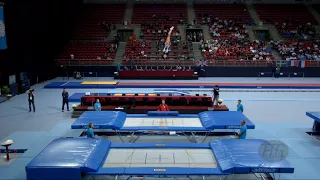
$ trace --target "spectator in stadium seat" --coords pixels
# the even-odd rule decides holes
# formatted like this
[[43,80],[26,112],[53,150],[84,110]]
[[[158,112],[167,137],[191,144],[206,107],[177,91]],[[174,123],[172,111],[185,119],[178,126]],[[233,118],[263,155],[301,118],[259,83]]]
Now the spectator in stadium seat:
[[94,105],[94,109],[97,111],[101,111],[101,104],[99,100],[100,99],[96,99],[96,103]]
[[162,103],[159,105],[158,110],[159,111],[169,111],[169,109],[166,103],[165,104],[165,100],[162,100]]
[[72,54],[71,53],[70,57],[73,61],[74,58],[74,55]]
[[107,57],[109,56],[105,53],[103,57],[105,59],[109,58]]
[[93,127],[94,127],[92,123],[89,123],[88,127],[89,125],[89,129],[87,129],[86,134],[87,137],[90,138],[94,138],[94,134]]
[[238,100],[237,109],[237,111],[243,113],[244,109],[242,103],[241,105],[241,100]]

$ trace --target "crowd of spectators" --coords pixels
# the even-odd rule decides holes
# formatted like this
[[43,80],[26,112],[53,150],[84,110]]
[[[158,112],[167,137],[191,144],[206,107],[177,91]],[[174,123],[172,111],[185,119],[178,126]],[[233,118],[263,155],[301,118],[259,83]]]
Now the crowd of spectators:
[[143,40],[141,41],[132,40],[127,42],[126,49],[124,57],[125,60],[129,60],[138,59],[136,60],[143,59],[147,59],[153,55],[151,52],[151,47],[150,43]]
[[187,32],[187,41],[192,42],[202,42],[204,41],[204,37],[202,31],[198,31],[200,32],[192,32],[194,33],[190,32]]
[[[209,26],[210,30],[210,34],[214,37],[221,38],[219,37],[226,38],[230,38],[230,37],[234,38],[238,38],[243,39],[248,38],[248,34],[246,28],[245,30],[244,24],[238,22],[243,22],[243,20],[242,19],[234,18],[234,20],[230,20],[220,19],[217,17],[210,16],[206,15],[205,14],[202,18],[202,20],[201,24],[205,24]],[[248,24],[252,24],[252,21],[249,21]]]
[[[127,42],[126,49],[124,56],[124,60],[126,61],[135,60],[162,60],[163,58],[163,51],[162,53],[164,46],[164,39],[159,40],[157,43],[156,49],[152,49],[151,42],[145,41],[144,40],[140,41],[135,41],[137,40]],[[178,40],[173,40],[171,46],[169,56],[165,59],[172,60],[183,60],[192,59],[193,57],[192,46],[193,45],[188,42],[182,42]]]
[[208,40],[201,44],[200,50],[201,50],[205,59],[210,60],[254,60],[252,61],[261,60],[265,60],[269,61],[274,59],[273,55],[272,54],[272,50],[268,47],[266,42],[255,40],[257,41],[251,42],[249,40],[241,39],[237,39],[231,38],[233,39],[222,39]]
[[320,61],[320,52],[319,48],[320,44],[320,40],[318,38],[317,40],[307,41],[292,40],[280,41],[271,41],[270,45],[271,45],[273,49],[279,53],[282,57],[283,59],[288,60],[315,60]]
[[[283,37],[286,38],[305,38],[303,39],[314,38],[316,35],[316,31],[314,27],[313,27],[311,23],[308,23],[304,25],[298,25],[297,27],[291,28],[290,27],[292,26],[291,24],[291,20],[285,22],[280,25],[277,23],[275,24],[278,29]],[[289,25],[289,28],[288,27]]]
[[[168,31],[172,25],[167,23],[170,21],[170,17],[165,15],[157,15],[155,14],[154,13],[152,22],[148,22],[144,23],[141,24],[141,29],[140,38],[146,40],[158,40],[167,37]],[[172,34],[175,37],[179,37],[180,39],[180,33],[178,28],[176,27],[175,27]],[[176,23],[181,24],[185,23],[184,22],[183,18],[182,18]]]

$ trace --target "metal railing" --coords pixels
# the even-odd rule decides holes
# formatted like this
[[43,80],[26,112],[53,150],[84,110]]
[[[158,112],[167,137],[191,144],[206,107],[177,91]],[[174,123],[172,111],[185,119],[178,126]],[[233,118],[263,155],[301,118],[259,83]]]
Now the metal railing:
[[[276,61],[263,61],[241,60],[243,61],[237,60],[213,60],[207,62],[207,66],[222,67],[267,67],[274,66],[276,65]],[[199,66],[198,61],[194,60],[132,60],[132,65],[157,66],[178,66],[176,65],[183,66]],[[113,60],[109,60],[103,59],[99,60],[95,59],[84,59],[80,60],[62,59],[57,59],[56,61],[56,65],[59,66],[113,66]],[[308,60],[306,62],[306,67],[320,67],[320,61]],[[127,65],[131,65],[129,61],[125,62],[125,60],[122,64],[123,66]]]

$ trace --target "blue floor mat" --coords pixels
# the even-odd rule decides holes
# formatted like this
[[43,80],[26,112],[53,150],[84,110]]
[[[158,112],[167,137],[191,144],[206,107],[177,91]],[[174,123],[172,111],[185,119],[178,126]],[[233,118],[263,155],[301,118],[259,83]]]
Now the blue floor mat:
[[[125,88],[215,88],[211,85],[207,85],[203,86],[195,84],[196,85],[143,85],[139,84],[135,85],[127,85],[124,83],[122,84],[120,83],[116,85],[86,85],[80,84],[83,82],[52,82],[44,86],[44,88],[59,88],[80,89],[90,89],[94,88],[99,89],[104,89]],[[232,86],[226,85],[221,85],[220,88],[224,88],[227,89],[231,88],[246,89],[320,89],[320,86],[310,86],[302,84],[300,85],[277,86],[269,84],[254,86],[249,86],[244,84],[242,85],[236,85]]]
[[108,89],[112,89],[117,87],[117,85],[86,85],[80,84],[83,82],[52,82],[44,86],[44,88],[49,88],[53,89],[60,88],[77,89],[86,89],[91,88]]
[[[85,93],[77,93],[73,94],[73,95],[69,97],[69,102],[80,102],[81,101],[81,97],[85,96]],[[107,93],[98,93],[99,96],[106,96]]]

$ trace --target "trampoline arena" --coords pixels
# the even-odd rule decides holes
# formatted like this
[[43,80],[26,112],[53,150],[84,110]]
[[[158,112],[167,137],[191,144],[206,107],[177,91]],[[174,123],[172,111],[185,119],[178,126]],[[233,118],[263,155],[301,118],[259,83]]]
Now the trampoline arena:
[[[26,166],[27,179],[38,180],[47,180],[51,179],[68,180],[79,180],[85,177],[93,179],[117,179],[120,177],[127,177],[126,179],[133,177],[185,177],[200,177],[204,179],[211,176],[218,176],[226,179],[229,175],[240,174],[265,173],[294,173],[294,168],[285,160],[274,162],[269,162],[264,160],[259,153],[259,148],[268,141],[256,139],[246,140],[232,139],[216,140],[210,143],[203,144],[183,143],[165,143],[161,144],[149,143],[112,143],[107,140],[96,138],[60,138],[53,141],[35,158]],[[267,150],[263,153],[272,153],[271,149]]]
[[93,112],[88,111],[81,115],[71,126],[72,129],[87,129],[89,123],[93,123],[95,130],[102,132],[113,132],[124,142],[123,135],[130,135],[129,141],[133,143],[143,135],[159,135],[163,134],[168,135],[182,135],[187,137],[191,142],[196,143],[197,141],[197,135],[204,136],[203,143],[207,138],[215,130],[220,130],[227,131],[224,133],[234,135],[234,130],[241,128],[240,121],[245,120],[248,129],[254,129],[255,126],[246,116],[239,112],[235,111],[225,111],[227,112],[211,111],[204,112],[197,114],[180,114],[176,111],[166,112],[152,111],[147,114],[127,114],[123,112],[117,111]]

